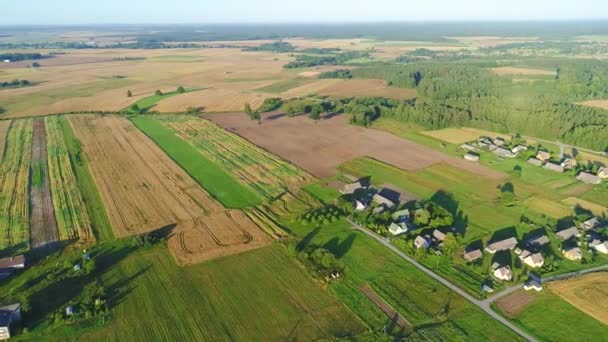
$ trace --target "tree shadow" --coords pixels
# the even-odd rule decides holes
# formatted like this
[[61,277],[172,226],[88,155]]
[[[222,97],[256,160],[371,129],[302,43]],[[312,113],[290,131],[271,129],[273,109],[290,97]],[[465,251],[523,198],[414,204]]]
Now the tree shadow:
[[379,192],[378,194],[390,200],[395,203],[399,203],[401,194],[397,191],[390,189],[386,188],[382,188]]
[[23,242],[18,244],[10,246],[1,250],[0,251],[0,258],[4,258],[14,256],[17,254],[22,253],[28,249],[29,245],[27,242]]
[[282,113],[284,112],[280,113],[276,113],[269,115],[266,116],[262,119],[265,120],[271,121],[279,119],[286,116],[286,113]]
[[330,112],[332,113],[328,113],[322,116],[321,115],[321,120],[328,120],[332,119],[332,118],[340,115],[344,113],[340,112]]
[[447,192],[440,189],[431,196],[430,201],[434,202],[445,209],[453,215],[454,221],[453,225],[456,229],[456,233],[461,235],[465,235],[468,224],[468,216],[466,216],[460,208],[459,202],[454,198],[453,194]]
[[497,263],[501,266],[511,266],[512,264],[512,256],[510,251],[508,250],[504,250],[506,251],[499,251],[495,253],[492,257],[492,263]]
[[319,227],[317,227],[306,235],[302,240],[300,240],[296,246],[296,250],[299,252],[303,251],[307,247],[308,247],[314,238],[319,232],[322,229]]
[[324,244],[323,247],[331,252],[335,255],[338,259],[343,257],[351,248],[356,238],[356,234],[351,233],[347,238],[340,242],[340,241],[336,236],[329,241]]
[[488,243],[492,243],[498,241],[507,239],[513,237],[517,237],[516,227],[508,227],[495,231]]

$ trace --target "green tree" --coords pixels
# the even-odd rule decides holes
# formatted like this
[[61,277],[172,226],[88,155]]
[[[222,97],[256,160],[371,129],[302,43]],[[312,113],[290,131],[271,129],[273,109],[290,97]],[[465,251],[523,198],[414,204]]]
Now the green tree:
[[41,67],[41,66],[38,62],[34,62],[32,65],[32,67],[37,68]]
[[156,96],[162,96],[163,94],[161,90],[156,90],[155,93]]
[[245,103],[244,108],[244,112],[251,117],[251,116],[253,112],[250,104],[249,103]]
[[127,97],[130,97],[128,98],[132,97],[132,92],[133,91],[129,90],[127,92]]
[[130,108],[131,110],[135,112],[139,112],[140,110],[140,108],[138,104],[133,104]]
[[185,91],[184,87],[181,86],[177,88],[177,92],[180,94],[181,94],[185,93]]

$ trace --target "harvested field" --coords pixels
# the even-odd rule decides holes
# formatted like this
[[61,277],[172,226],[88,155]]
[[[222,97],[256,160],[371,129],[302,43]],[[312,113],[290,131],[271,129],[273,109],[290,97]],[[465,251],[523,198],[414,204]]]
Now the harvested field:
[[32,152],[31,177],[31,181],[29,189],[30,193],[31,223],[30,227],[31,245],[32,248],[41,247],[55,243],[59,241],[59,234],[52,199],[49,178],[49,173],[47,159],[46,132],[44,121],[43,119],[38,119],[34,121]]
[[350,79],[348,80],[342,80],[318,91],[319,95],[339,98],[344,97],[351,97],[355,96],[368,97],[382,97],[396,99],[407,99],[415,97],[416,93],[415,89],[390,87],[386,86],[386,81],[373,79]]
[[55,117],[46,117],[45,122],[47,137],[47,145],[49,176],[53,205],[54,205],[60,240],[73,240],[78,239],[84,241],[90,240],[94,238],[88,213],[82,194],[77,182],[72,166],[68,149],[59,124],[59,118]]
[[492,132],[473,128],[463,127],[461,128],[447,128],[438,130],[430,131],[424,131],[420,133],[451,144],[460,144],[476,140],[482,136],[497,137],[501,137],[506,139],[510,139],[509,135]]
[[0,159],[1,161],[4,154],[5,144],[7,137],[8,131],[11,125],[11,121],[9,120],[4,120],[0,121]]
[[311,181],[314,177],[288,162],[273,155],[235,134],[231,133],[210,121],[198,118],[186,117],[156,117],[161,123],[171,129],[181,138],[195,147],[199,152],[222,168],[238,180],[268,199],[276,198],[288,188],[297,188]]
[[577,103],[584,106],[597,108],[602,109],[608,109],[608,100],[590,100],[586,101]]
[[326,178],[336,173],[336,168],[344,162],[363,156],[369,156],[408,171],[415,171],[437,163],[444,162],[471,172],[477,175],[494,179],[501,179],[505,177],[503,174],[482,166],[470,163],[455,157],[451,157],[427,147],[397,137],[388,133],[349,125],[346,115],[325,117],[317,123],[303,116],[290,118],[276,114],[264,114],[262,124],[249,120],[244,120],[242,112],[218,115],[209,115],[205,117],[221,126],[290,161],[320,178]]
[[185,94],[160,101],[154,108],[155,111],[162,112],[183,112],[189,107],[203,107],[206,112],[220,112],[239,111],[243,109],[245,103],[249,103],[254,108],[259,107],[265,99],[273,95],[255,92],[230,90],[226,89],[209,88],[199,91]]
[[371,288],[366,284],[361,287],[361,291],[383,312],[398,326],[401,328],[403,328],[411,324],[404,318],[395,310],[389,305]]
[[559,219],[572,215],[573,215],[573,210],[569,206],[558,203],[541,197],[534,196],[527,199],[523,202],[525,206],[539,213],[547,215],[554,218]]
[[32,120],[20,120],[13,122],[7,136],[4,156],[0,165],[0,249],[11,248],[11,252],[26,251],[29,247],[30,238],[28,190],[31,160]]
[[583,208],[589,210],[595,214],[595,215],[599,215],[608,214],[608,208],[579,198],[573,197],[569,197],[564,199],[563,198],[562,202],[568,205],[572,206],[579,205]]
[[549,285],[550,289],[569,303],[587,314],[608,325],[608,273],[604,272],[598,272],[577,277],[566,280],[558,281],[554,282]]
[[523,290],[520,290],[501,298],[496,301],[496,303],[501,310],[510,318],[514,318],[524,309],[534,301],[534,297]]
[[182,264],[200,261],[262,246],[270,240],[255,225],[242,214],[233,211],[224,213],[223,207],[212,199],[193,179],[180,168],[156,145],[126,119],[120,117],[80,116],[70,117],[70,121],[85,151],[91,171],[106,206],[115,235],[120,237],[147,232],[160,228],[176,225],[170,244],[177,259]]
[[535,76],[540,75],[548,75],[552,76],[557,73],[553,70],[533,69],[529,68],[507,67],[499,67],[495,68],[489,69],[498,75],[531,75]]

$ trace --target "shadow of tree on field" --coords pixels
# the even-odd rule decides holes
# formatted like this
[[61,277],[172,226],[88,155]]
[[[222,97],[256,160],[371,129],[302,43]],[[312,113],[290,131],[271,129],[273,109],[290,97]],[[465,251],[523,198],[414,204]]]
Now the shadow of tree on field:
[[340,241],[336,236],[329,241],[324,244],[323,247],[333,253],[337,258],[341,258],[351,249],[354,242],[356,238],[356,234],[351,233],[347,238],[340,242]]
[[310,244],[314,238],[319,232],[321,229],[320,227],[316,227],[316,228],[307,234],[303,239],[299,241],[296,247],[297,252],[300,252],[307,248]]
[[447,192],[440,189],[431,196],[430,200],[445,209],[453,215],[454,221],[453,225],[456,229],[456,233],[461,235],[465,235],[469,220],[467,215],[460,209],[460,205],[457,199],[454,198],[453,194]]

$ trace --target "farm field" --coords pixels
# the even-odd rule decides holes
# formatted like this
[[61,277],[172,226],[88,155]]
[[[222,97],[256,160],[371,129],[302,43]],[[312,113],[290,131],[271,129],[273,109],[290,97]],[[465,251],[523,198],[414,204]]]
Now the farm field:
[[94,239],[90,220],[87,207],[73,169],[68,150],[59,122],[59,118],[55,117],[48,117],[44,119],[47,136],[47,150],[48,158],[49,180],[52,196],[52,202],[54,207],[60,240],[74,240],[89,241]]
[[608,208],[579,198],[573,197],[568,197],[561,201],[564,203],[571,206],[579,205],[583,208],[589,210],[595,214],[596,215],[602,215],[608,213]]
[[[170,241],[170,246],[177,248],[175,255],[181,263],[195,262],[210,257],[228,254],[262,246],[268,243],[269,238],[246,218],[234,221],[221,205],[213,200],[210,196],[151,141],[125,118],[80,115],[69,118],[77,136],[83,145],[92,175],[100,191],[116,236],[121,237],[148,232],[159,228],[175,226],[176,234],[172,236],[173,240],[182,241],[185,234],[190,240],[190,245]],[[228,219],[216,221],[225,214]],[[199,244],[194,250],[191,244]]]
[[318,91],[317,94],[336,98],[351,97],[355,96],[364,97],[382,97],[396,99],[400,100],[412,98],[416,96],[416,92],[414,89],[404,88],[388,87],[385,80],[365,79],[350,79],[348,80],[342,80]]
[[535,69],[530,68],[508,67],[499,67],[495,68],[491,68],[492,72],[493,72],[499,75],[529,75],[536,76],[540,75],[547,76],[553,76],[556,74],[555,70],[551,70]]
[[31,183],[29,188],[30,194],[30,224],[31,246],[33,248],[43,247],[58,242],[60,238],[52,200],[51,189],[49,178],[49,170],[47,160],[47,144],[45,124],[43,119],[35,119],[34,123],[32,145]]
[[608,273],[602,272],[597,273],[593,273],[571,279],[553,282],[549,286],[552,291],[566,301],[575,307],[598,320],[606,325],[608,330]]
[[11,125],[11,121],[9,120],[1,120],[0,123],[0,159],[1,161],[4,153],[7,136],[7,135]]
[[30,168],[32,160],[32,151],[31,147],[33,126],[32,120],[19,120],[12,123],[7,135],[4,154],[0,168],[0,223],[1,227],[0,246],[3,255],[14,254],[28,250],[30,242],[30,216],[28,191],[29,187]]
[[[449,156],[412,142],[400,139],[387,133],[362,128],[349,125],[344,115],[333,116],[316,122],[301,116],[290,118],[276,114],[264,115],[261,125],[251,120],[243,120],[243,114],[235,113],[204,116],[209,120],[271,152],[301,167],[320,179],[334,175],[339,165],[357,157],[368,156],[389,163],[405,170],[414,171],[440,162],[444,162],[492,179],[500,179],[504,177],[501,173]],[[318,156],[321,150],[324,157]],[[409,151],[406,156],[402,151]]]
[[[164,126],[169,128],[183,140],[191,145],[207,159],[243,184],[247,186],[261,197],[270,200],[275,198],[290,188],[297,188],[311,181],[314,177],[286,161],[267,152],[235,134],[231,133],[211,122],[204,119],[188,117],[178,117],[158,116],[153,118],[134,118],[133,120],[138,127],[148,127],[152,124],[151,120],[156,120]],[[218,182],[219,177],[214,175],[213,182]],[[238,194],[244,191],[233,191]],[[144,128],[144,133],[150,131]],[[201,176],[203,183],[205,178]],[[150,134],[153,138],[155,134]]]

